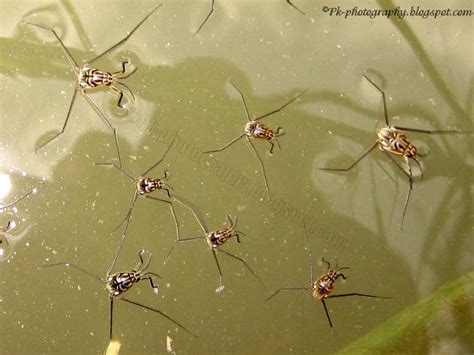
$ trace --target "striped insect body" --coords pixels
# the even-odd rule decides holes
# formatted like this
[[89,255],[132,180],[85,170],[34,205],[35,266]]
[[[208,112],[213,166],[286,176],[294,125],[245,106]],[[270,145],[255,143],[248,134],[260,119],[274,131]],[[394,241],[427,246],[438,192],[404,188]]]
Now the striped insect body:
[[125,292],[141,279],[140,273],[134,270],[130,272],[121,272],[110,275],[107,279],[107,283],[106,285],[107,289],[112,296],[117,296]]
[[112,74],[108,72],[104,72],[97,69],[93,68],[88,64],[85,64],[79,71],[78,78],[78,82],[82,89],[89,89],[101,86],[110,86],[114,82],[114,78]]
[[316,299],[324,299],[328,297],[333,289],[334,289],[337,278],[342,277],[345,279],[345,276],[337,270],[330,270],[325,274],[320,277],[313,283],[312,290],[313,297]]
[[377,131],[379,147],[382,151],[384,151],[409,158],[416,157],[417,153],[416,147],[412,144],[406,135],[403,131],[394,127],[387,126]]
[[206,239],[209,246],[214,249],[222,245],[231,237],[236,236],[238,242],[240,242],[239,233],[235,230],[237,219],[233,222],[229,215],[228,219],[230,226],[226,228],[220,230],[216,230],[211,232],[207,234]]
[[261,123],[256,121],[250,121],[246,123],[244,130],[247,137],[252,138],[256,138],[265,139],[270,141],[274,138],[274,134],[273,130]]
[[230,228],[226,228],[226,229],[214,231],[208,234],[207,237],[207,241],[208,245],[212,248],[216,248],[222,245],[230,238],[235,235],[234,230]]
[[139,262],[131,271],[127,272],[120,272],[113,274],[109,274],[106,280],[106,287],[109,292],[112,296],[118,296],[123,293],[130,289],[133,285],[145,279],[148,279],[153,289],[157,288],[154,284],[151,276],[160,278],[159,275],[152,272],[147,271],[151,261],[151,255],[146,264],[144,262],[143,256],[144,250],[141,250],[138,254]]
[[155,178],[140,177],[137,182],[136,186],[137,190],[140,195],[144,195],[152,192],[156,190],[161,189],[164,187],[164,183],[163,179]]

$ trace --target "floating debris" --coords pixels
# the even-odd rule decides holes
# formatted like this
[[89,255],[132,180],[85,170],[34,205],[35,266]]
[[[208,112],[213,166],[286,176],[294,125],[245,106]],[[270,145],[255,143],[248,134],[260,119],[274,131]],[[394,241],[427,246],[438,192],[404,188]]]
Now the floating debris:
[[121,347],[121,345],[120,341],[111,339],[104,354],[107,355],[118,355]]
[[167,350],[169,353],[176,354],[176,353],[172,348],[172,341],[173,341],[171,337],[167,336],[166,340],[167,346]]

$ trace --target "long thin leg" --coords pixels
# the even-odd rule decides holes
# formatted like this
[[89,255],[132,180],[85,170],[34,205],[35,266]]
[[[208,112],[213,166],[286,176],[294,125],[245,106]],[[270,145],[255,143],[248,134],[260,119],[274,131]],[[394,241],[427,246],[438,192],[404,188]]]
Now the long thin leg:
[[348,293],[346,294],[331,295],[326,298],[336,298],[345,297],[356,296],[374,298],[386,299],[390,299],[393,297],[383,296],[379,296],[367,294],[357,293]]
[[154,13],[157,9],[163,5],[162,3],[157,6],[147,15],[127,34],[127,36],[122,39],[100,54],[88,61],[89,64],[91,64],[106,54],[112,51],[119,46],[128,40],[139,27]]
[[[267,141],[270,143],[271,147],[269,151],[269,155],[272,156],[273,154],[274,147],[274,143],[270,141]],[[276,141],[276,138],[275,139]]]
[[237,217],[236,215],[235,224],[232,220],[232,218],[229,214],[227,217],[227,219],[229,222],[229,228],[233,229],[234,228],[236,227],[237,223]]
[[[122,104],[123,99],[124,95],[123,91],[112,85],[108,86],[115,92],[118,94],[119,98],[117,102],[117,106],[123,109],[126,109],[126,106]],[[135,101],[135,97],[132,90],[124,83],[120,81],[115,81],[115,84],[117,84],[124,87],[126,89],[127,89],[129,96],[130,94],[129,99],[131,102]]]
[[[125,75],[118,77],[118,79],[122,80],[127,78],[134,74],[138,69],[136,66],[132,71]],[[129,91],[132,93],[132,92],[130,89]],[[122,84],[124,83],[119,82]]]
[[[141,174],[141,176],[145,176],[152,170],[156,167],[164,160],[174,143],[178,135],[178,132],[177,132],[169,145],[166,149],[161,158],[155,163],[151,166],[145,171]],[[167,178],[166,175],[165,173],[165,178]]]
[[216,250],[219,252],[223,253],[226,255],[242,262],[244,265],[250,272],[254,277],[260,284],[265,290],[267,288],[258,276],[254,271],[247,263],[244,259],[237,256],[233,254],[222,249],[212,249],[213,251]]
[[385,122],[388,128],[389,125],[390,127],[389,123],[387,110],[385,94],[375,83],[364,74],[363,73],[363,77],[367,80],[381,93],[383,101],[384,113]]
[[313,286],[312,285],[314,280],[313,267],[313,263],[312,252],[313,251],[309,250],[309,246],[308,248],[309,260],[309,278],[310,276],[309,285]]
[[400,229],[402,229],[405,215],[407,209],[408,203],[411,193],[413,186],[413,178],[411,166],[409,162],[409,159],[405,157],[405,161],[407,165],[408,171],[408,172],[391,156],[392,155],[388,153],[384,151],[383,151],[390,160],[408,177],[409,181],[409,187],[406,198],[402,214],[401,224],[400,225]]
[[132,90],[130,89],[128,85],[120,81],[116,81],[115,83],[122,86],[127,89],[130,95],[132,101],[136,100],[135,99],[135,95],[134,95]]
[[188,333],[194,336],[194,337],[198,337],[197,336],[181,324],[169,316],[159,310],[155,308],[150,307],[134,301],[127,299],[123,297],[118,297],[118,299],[135,305],[146,309],[155,312],[159,314],[173,323]]
[[212,150],[203,152],[203,154],[213,153],[216,152],[220,152],[227,148],[233,144],[238,141],[245,136],[245,134],[241,134],[241,135],[234,139],[233,140],[222,147],[216,150]]
[[0,210],[2,210],[11,207],[15,205],[19,202],[33,193],[34,193],[35,190],[32,190],[22,196],[5,205],[1,205],[0,203]]
[[161,276],[156,273],[152,272],[148,272],[148,271],[144,273],[143,272],[142,276],[146,276],[148,275],[156,277],[160,279],[161,279]]
[[246,139],[252,149],[260,164],[261,165],[262,173],[264,180],[266,190],[268,198],[269,199],[271,198],[270,193],[269,187],[266,174],[265,168],[263,162],[258,154],[258,153],[255,147],[251,141],[250,138],[246,137]]
[[333,327],[332,324],[329,313],[327,309],[327,307],[324,299],[321,299],[323,305],[327,318],[328,321],[331,328]]
[[123,92],[119,89],[112,85],[108,86],[119,96],[119,98],[117,102],[117,106],[123,109],[127,108],[123,105],[122,106],[122,101],[124,96]]
[[385,151],[383,151],[386,156],[399,168],[402,173],[408,177],[410,177],[410,176],[406,171],[391,155],[391,154]]
[[105,283],[105,280],[100,277],[97,275],[81,267],[76,265],[69,262],[58,262],[60,263],[48,264],[40,266],[40,267],[44,268],[49,267],[60,266],[71,267],[84,273],[100,281]]
[[254,118],[254,121],[256,121],[260,120],[264,118],[272,115],[279,112],[292,103],[309,90],[307,89],[304,90],[294,97],[278,108],[274,110],[260,116],[256,118]]
[[126,73],[126,64],[130,64],[130,62],[128,61],[123,61],[122,64],[122,69],[116,72],[112,73],[112,76],[117,78],[120,79],[125,79],[132,75],[133,74],[139,69],[135,67],[132,71],[127,74],[123,76],[121,75]]
[[207,21],[214,11],[215,10],[214,6],[215,4],[215,0],[212,0],[211,6],[211,10],[210,11],[204,20],[196,31],[196,34],[200,32],[201,29]]
[[247,119],[249,121],[251,121],[251,119],[247,105],[243,94],[241,90],[230,80],[231,85],[233,86],[235,90],[239,93],[240,96],[246,113]]
[[201,237],[191,237],[193,238],[188,238],[180,239],[175,241],[172,247],[168,253],[168,254],[164,262],[165,263],[167,263],[169,259],[172,252],[177,244],[180,243],[192,241],[200,239],[201,240],[205,238]]
[[116,128],[110,123],[110,121],[105,114],[98,106],[89,94],[83,90],[82,91],[83,95],[95,110],[99,113],[100,117],[104,120],[108,127],[113,131],[116,149],[119,162],[119,166],[122,167],[122,161],[119,147],[118,136]]
[[474,132],[470,131],[450,130],[430,130],[420,129],[410,128],[398,126],[394,126],[394,128],[401,130],[408,131],[423,133],[432,134],[451,134],[449,133],[456,134],[471,134]]
[[171,204],[171,201],[170,201],[156,197],[147,195],[144,195],[145,198],[151,199],[162,202],[166,203]]
[[219,262],[214,248],[212,248],[211,251],[213,255],[213,257],[215,261],[216,265],[218,269],[218,271],[221,277],[223,276],[223,275],[220,264]]
[[114,163],[113,163],[97,162],[99,163],[94,163],[94,165],[103,166],[112,166],[119,170],[120,171],[126,176],[133,182],[135,182],[135,178],[133,177],[122,168],[118,166]]
[[170,191],[170,189],[174,191],[174,189],[169,185],[165,185],[168,187],[162,187],[162,191],[163,189],[166,193],[168,197],[169,198],[171,199],[172,197]]
[[286,132],[282,132],[283,130],[283,128],[281,127],[277,127],[277,128],[274,134],[274,137],[280,137],[286,134],[284,133]]
[[208,233],[209,235],[209,230],[202,219],[198,216],[195,210],[189,204],[185,202],[180,198],[179,198],[175,195],[173,195],[173,199],[174,199],[180,203],[180,204],[189,209],[200,226],[200,227],[206,237]]
[[286,0],[287,3],[292,7],[299,12],[304,15],[307,15],[295,5],[289,0]]
[[[336,271],[347,270],[352,269],[349,267],[339,267],[341,268],[336,268]],[[337,277],[337,278],[340,277],[342,277],[345,281],[346,279],[346,278],[344,274],[340,273]]]
[[170,201],[168,201],[152,196],[145,195],[145,199],[146,198],[167,203],[168,203],[170,207],[171,213],[173,217],[175,225],[177,241],[178,239],[179,241],[180,233],[179,225],[176,213],[174,209],[173,203]]
[[271,299],[281,292],[282,291],[308,291],[311,289],[309,288],[280,288],[271,295],[265,299],[265,302],[269,301]]
[[[156,290],[159,288],[154,284],[153,280],[151,276],[146,276],[148,277],[142,277],[141,280],[145,280],[148,279],[151,286],[154,290]],[[156,274],[153,275],[157,276]]]
[[[143,255],[144,251],[144,249],[143,249],[138,252],[139,261],[137,265],[132,269],[138,271],[139,270],[143,267],[144,263]],[[151,261],[151,256],[148,263],[149,264]],[[148,265],[146,266],[148,267]]]
[[304,216],[303,215],[303,220],[304,234],[306,246],[305,248],[308,250],[309,260],[309,278],[310,276],[309,285],[311,285],[312,286],[314,278],[313,271],[313,267],[312,252],[309,245],[309,240],[308,238],[306,225]]
[[402,214],[402,218],[400,228],[401,229],[403,228],[403,224],[407,208],[409,200],[413,186],[413,179],[411,166],[408,158],[405,158],[406,163],[408,168],[409,178],[409,187],[406,198]]
[[362,154],[350,165],[346,168],[319,168],[319,170],[338,171],[349,171],[369,153],[377,146],[378,142],[376,142],[364,150]]
[[135,191],[132,198],[130,207],[126,215],[122,221],[111,231],[112,235],[115,231],[117,231],[125,222],[126,224],[123,234],[126,235],[130,221],[131,217],[132,211],[137,200],[138,196],[137,192]]
[[69,120],[73,105],[75,101],[76,96],[79,89],[79,88],[80,87],[76,86],[72,97],[68,111],[64,122],[62,128],[59,133],[58,133],[37,148],[35,150],[35,154],[42,148],[55,139],[65,132],[65,130]]
[[[277,144],[280,151],[282,150],[281,146],[279,142],[278,138],[274,137],[273,139]],[[270,155],[274,154],[273,153],[273,143],[270,151]],[[271,143],[270,140],[269,142]]]
[[328,273],[331,267],[330,261],[329,263],[323,256],[322,261],[323,263],[327,264],[327,271]]
[[113,298],[114,297],[110,296],[110,310],[109,327],[109,339],[112,340],[113,336]]
[[305,219],[303,214],[303,218],[302,222],[303,222],[304,235],[307,249],[309,250],[309,242],[307,230],[306,225]]
[[24,20],[21,21],[21,22],[47,30],[53,33],[53,34],[56,38],[60,44],[66,56],[66,57],[70,64],[76,75],[79,73],[79,67],[76,61],[64,44],[54,29],[44,26],[37,24],[32,23]]
[[113,260],[112,261],[111,265],[108,270],[107,275],[108,278],[111,274],[117,260],[124,243],[126,235],[127,234],[123,233],[120,240],[119,245],[117,249]]

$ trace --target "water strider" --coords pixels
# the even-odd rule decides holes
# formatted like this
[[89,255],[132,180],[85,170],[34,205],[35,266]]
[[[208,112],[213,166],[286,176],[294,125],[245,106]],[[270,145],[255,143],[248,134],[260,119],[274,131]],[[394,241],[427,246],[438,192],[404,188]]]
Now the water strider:
[[205,240],[209,247],[210,251],[211,251],[219,273],[219,285],[218,290],[223,289],[222,282],[223,273],[216,253],[220,253],[241,262],[249,271],[264,289],[265,286],[259,277],[243,258],[237,256],[221,248],[227,241],[233,237],[235,237],[238,243],[240,243],[240,234],[245,235],[243,232],[236,230],[237,218],[233,221],[230,215],[227,218],[230,226],[220,229],[210,231],[192,207],[188,203],[184,203],[181,199],[175,199],[189,209],[197,221],[204,235],[205,236],[180,239],[177,239],[167,255],[165,263],[168,261],[176,245],[180,243],[199,240]]
[[112,273],[114,267],[123,243],[124,235],[122,235],[122,239],[114,258],[105,278],[103,278],[89,271],[82,267],[69,262],[60,262],[51,264],[43,265],[42,268],[60,266],[71,267],[104,283],[110,300],[109,331],[109,339],[113,340],[113,318],[114,300],[119,300],[159,314],[171,322],[191,335],[197,336],[173,318],[164,313],[158,309],[149,306],[124,297],[123,294],[129,290],[135,285],[141,281],[148,280],[151,288],[157,291],[157,287],[152,278],[160,278],[159,275],[148,270],[152,258],[151,254],[146,264],[143,258],[144,249],[138,253],[139,261],[135,267],[128,271],[124,271]]
[[119,147],[117,130],[112,124],[110,119],[104,111],[100,108],[89,94],[88,91],[95,88],[102,87],[108,88],[118,96],[117,106],[124,109],[125,107],[122,103],[124,92],[118,86],[120,86],[128,90],[129,96],[132,102],[135,98],[133,93],[130,89],[122,80],[127,78],[135,72],[136,68],[128,73],[126,73],[126,66],[129,62],[122,62],[120,70],[112,73],[100,70],[92,66],[92,63],[114,50],[128,40],[135,32],[162,4],[159,4],[138,23],[126,36],[103,52],[91,59],[87,61],[81,67],[60,38],[55,30],[46,26],[22,20],[23,23],[45,30],[50,31],[59,42],[70,65],[76,76],[76,83],[72,98],[62,128],[58,133],[36,148],[35,153],[58,137],[63,134],[67,126],[70,116],[78,91],[80,91],[84,98],[99,115],[110,129],[113,131],[116,150],[120,168],[122,165],[121,156]]
[[231,84],[239,94],[241,98],[246,114],[247,122],[244,127],[244,133],[240,135],[219,149],[206,151],[204,154],[219,152],[224,150],[241,139],[245,137],[246,141],[258,160],[261,167],[263,177],[268,198],[270,199],[270,191],[264,165],[251,139],[258,139],[267,141],[271,146],[268,154],[273,155],[274,143],[275,141],[280,148],[280,145],[277,138],[283,135],[282,128],[279,127],[274,131],[259,121],[263,119],[279,112],[303,95],[308,89],[304,90],[278,108],[257,117],[251,118],[246,103],[244,96],[240,89],[239,90],[231,80]]
[[[319,168],[320,170],[337,171],[341,171],[346,172],[350,170],[377,146],[400,170],[408,178],[409,186],[402,213],[400,229],[402,229],[405,216],[409,200],[413,186],[414,177],[412,172],[411,161],[415,162],[419,168],[421,173],[421,178],[423,178],[423,169],[418,157],[424,156],[417,151],[417,149],[404,132],[408,131],[420,133],[435,134],[456,133],[460,134],[465,133],[473,133],[468,131],[452,130],[431,130],[410,128],[391,125],[389,122],[386,103],[385,94],[374,82],[365,75],[363,75],[365,79],[369,81],[380,93],[382,97],[384,111],[385,127],[376,130],[377,138],[375,142],[363,151],[363,153],[352,163],[348,167],[342,168]],[[393,156],[398,156],[403,158],[406,169],[396,160]]]

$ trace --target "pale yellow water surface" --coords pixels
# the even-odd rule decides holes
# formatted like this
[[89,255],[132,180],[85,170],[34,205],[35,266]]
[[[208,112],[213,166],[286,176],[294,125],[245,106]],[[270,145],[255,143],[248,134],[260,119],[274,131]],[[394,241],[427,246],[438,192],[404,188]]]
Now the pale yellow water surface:
[[[323,11],[323,6],[377,10],[420,6],[426,9],[472,9],[472,1],[293,1],[306,15],[300,14],[283,0],[216,0],[215,11],[199,34],[194,33],[210,9],[211,0],[178,0],[165,2],[122,47],[93,64],[113,73],[125,59],[139,70],[125,81],[137,98],[124,113],[116,107],[116,96],[103,89],[91,94],[118,130],[124,167],[136,177],[160,157],[174,133],[180,132],[164,163],[151,174],[161,178],[166,168],[172,173],[169,183],[177,194],[194,204],[210,229],[222,228],[227,215],[238,216],[241,244],[232,239],[222,248],[244,258],[268,286],[265,291],[238,261],[220,255],[224,289],[216,294],[220,279],[211,254],[203,240],[179,245],[167,264],[163,262],[176,237],[170,210],[164,203],[139,199],[134,211],[127,237],[114,271],[131,270],[141,249],[154,256],[149,270],[160,274],[158,295],[143,281],[127,292],[127,297],[163,311],[198,335],[196,339],[159,315],[120,301],[115,303],[114,334],[120,354],[151,354],[173,352],[180,354],[333,354],[403,309],[430,295],[441,285],[473,269],[472,214],[472,135],[409,135],[423,156],[424,179],[416,178],[402,232],[400,220],[408,184],[406,177],[377,149],[349,173],[323,172],[318,167],[347,165],[375,140],[374,127],[384,125],[381,96],[361,75],[365,73],[385,89],[389,116],[395,124],[424,129],[472,129],[473,41],[472,16],[432,18],[338,17]],[[110,233],[127,212],[134,186],[114,169],[96,166],[94,162],[117,162],[112,133],[80,94],[77,98],[65,133],[36,154],[34,150],[62,127],[76,80],[53,34],[19,23],[23,19],[53,27],[80,63],[116,43],[156,5],[158,1],[1,1],[0,6],[0,100],[0,201],[5,204],[36,186],[38,192],[0,215],[1,226],[14,219],[17,228],[1,236],[0,277],[0,354],[99,354],[108,344],[109,300],[103,284],[81,272],[63,267],[38,268],[44,264],[69,261],[105,277],[119,242],[120,233]],[[270,157],[267,142],[255,141],[266,168],[273,200],[267,202],[260,166],[243,140],[221,153],[207,156],[200,152],[218,148],[242,133],[246,113],[230,79],[243,91],[251,115],[260,115],[275,109],[307,87],[309,92],[283,111],[262,121],[273,129],[282,126],[286,134],[278,139],[283,148]],[[308,257],[303,230],[304,214],[317,277],[325,271],[322,257],[350,268],[333,293],[361,292],[394,297],[388,300],[344,298],[327,301],[334,327],[330,329],[321,304],[305,292],[284,293],[267,303],[263,300],[279,287],[308,287]],[[453,316],[450,325],[436,324],[421,342],[427,353],[473,353],[472,345],[455,334],[468,323]],[[201,236],[198,226],[188,209],[175,205],[183,237]],[[440,327],[454,330],[439,336]]]

